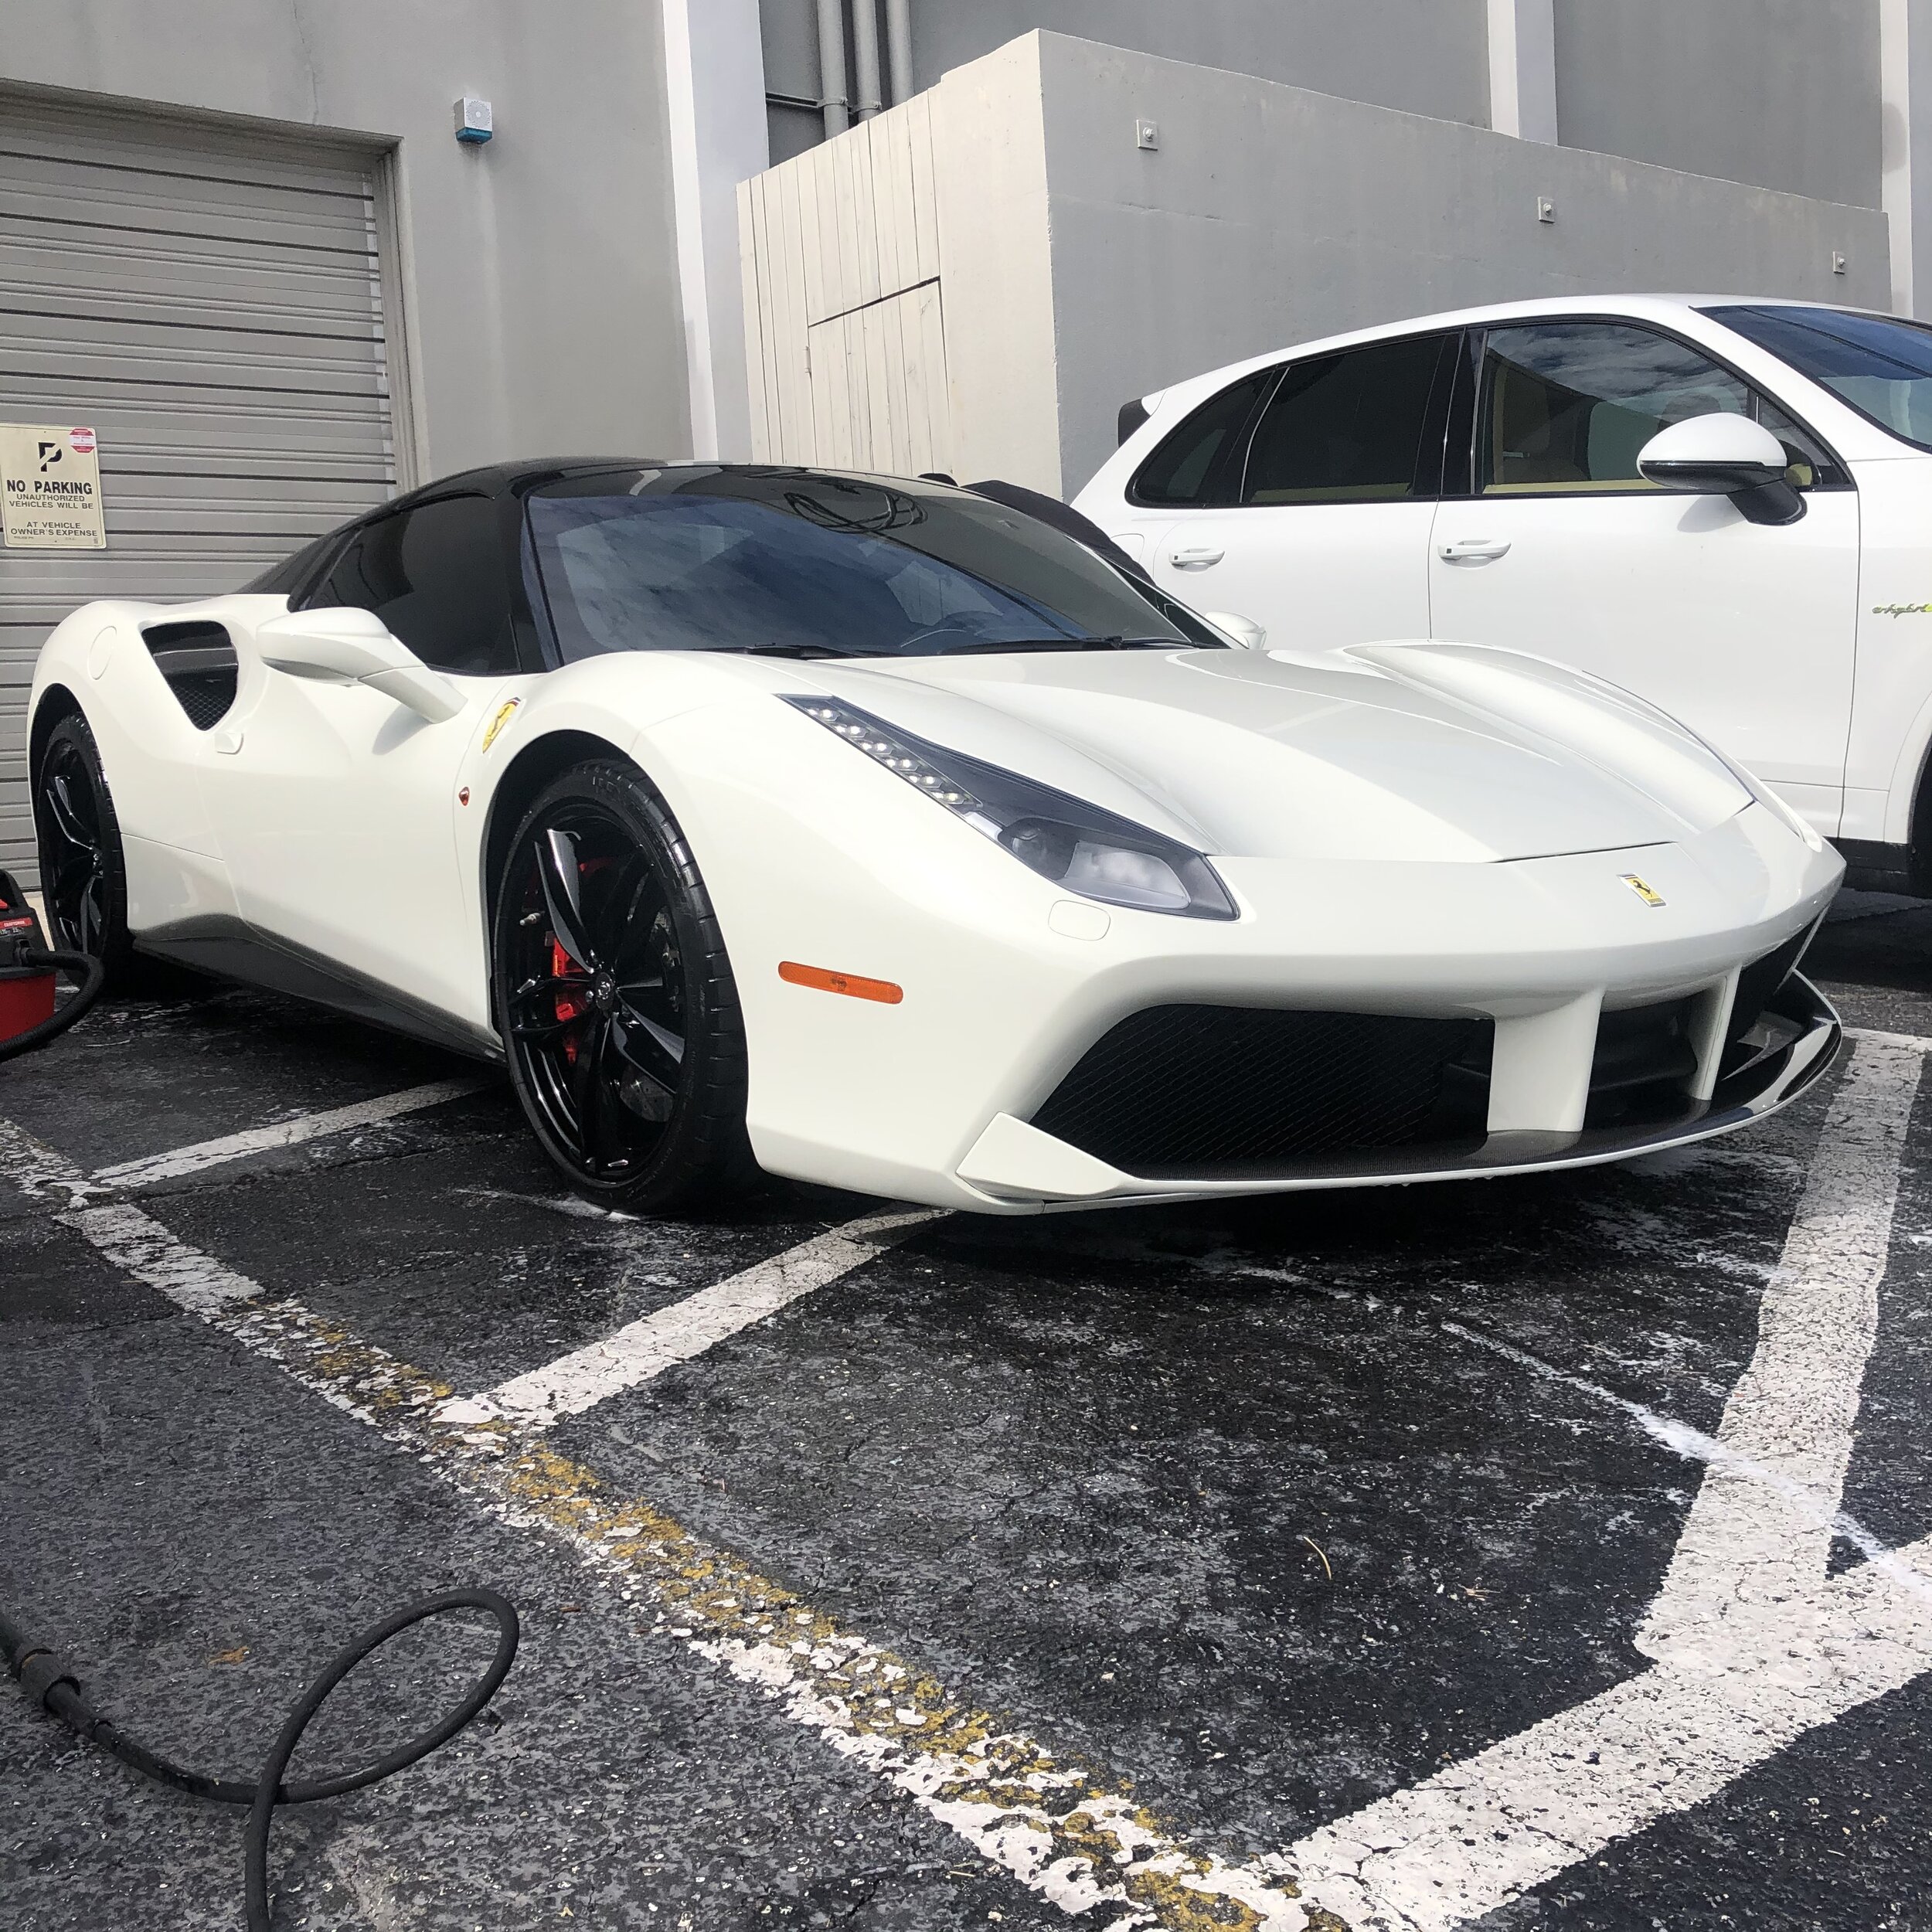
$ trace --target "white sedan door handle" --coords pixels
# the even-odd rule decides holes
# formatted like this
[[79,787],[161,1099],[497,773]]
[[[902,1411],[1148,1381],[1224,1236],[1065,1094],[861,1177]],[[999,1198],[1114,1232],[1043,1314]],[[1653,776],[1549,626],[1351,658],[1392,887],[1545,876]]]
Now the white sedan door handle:
[[1226,551],[1221,547],[1209,544],[1195,544],[1175,548],[1168,552],[1168,560],[1172,567],[1182,570],[1202,570],[1215,565],[1223,560]]
[[1472,538],[1447,542],[1440,546],[1438,554],[1445,562],[1479,563],[1496,560],[1507,554],[1512,546],[1509,542]]

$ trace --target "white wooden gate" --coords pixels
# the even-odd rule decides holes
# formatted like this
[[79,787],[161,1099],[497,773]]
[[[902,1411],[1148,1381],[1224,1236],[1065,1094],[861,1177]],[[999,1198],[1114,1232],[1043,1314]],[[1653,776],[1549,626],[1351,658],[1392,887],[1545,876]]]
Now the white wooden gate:
[[951,471],[956,442],[946,348],[930,104],[923,95],[742,185],[739,192],[753,446],[757,458],[905,474]]

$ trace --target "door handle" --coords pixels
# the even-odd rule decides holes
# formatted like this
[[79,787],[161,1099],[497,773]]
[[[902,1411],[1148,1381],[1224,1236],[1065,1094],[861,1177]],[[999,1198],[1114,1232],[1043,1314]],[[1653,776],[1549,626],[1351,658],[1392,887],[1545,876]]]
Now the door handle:
[[1438,554],[1443,560],[1451,563],[1485,563],[1498,560],[1508,553],[1512,546],[1507,541],[1471,538],[1447,542],[1439,546]]
[[1223,560],[1225,554],[1224,548],[1210,544],[1192,544],[1175,548],[1169,552],[1167,560],[1172,567],[1182,570],[1201,570],[1210,567]]

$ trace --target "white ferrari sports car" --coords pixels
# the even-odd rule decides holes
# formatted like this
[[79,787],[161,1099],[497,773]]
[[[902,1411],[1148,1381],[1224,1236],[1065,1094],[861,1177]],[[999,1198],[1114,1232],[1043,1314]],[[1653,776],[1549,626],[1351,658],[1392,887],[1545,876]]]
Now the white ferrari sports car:
[[187,605],[97,602],[63,621],[44,646],[31,696],[31,772],[45,891],[59,936],[125,968],[136,951],[301,995],[506,1064],[547,1154],[589,1196],[654,1212],[692,1202],[757,1168],[872,1194],[993,1213],[1513,1172],[1600,1162],[1733,1130],[1794,1097],[1831,1062],[1838,1022],[1795,967],[1842,872],[1818,835],[1695,736],[1616,688],[1531,656],[1402,642],[1302,658],[1192,614],[1144,579],[1018,508],[943,484],[787,468],[581,460],[515,464],[456,476],[357,519],[236,593]]

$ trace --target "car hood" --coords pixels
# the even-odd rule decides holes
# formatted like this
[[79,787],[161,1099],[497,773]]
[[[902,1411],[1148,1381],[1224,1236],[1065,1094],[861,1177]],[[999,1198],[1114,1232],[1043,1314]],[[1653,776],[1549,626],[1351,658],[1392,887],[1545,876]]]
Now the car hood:
[[1752,792],[1701,742],[1636,699],[1543,661],[1471,647],[1389,644],[1316,659],[1239,651],[1054,652],[814,662],[799,666],[794,688],[816,687],[930,740],[1019,772],[1183,838],[1209,854],[1271,858],[1489,862],[1672,842],[1719,824],[1752,802]]

